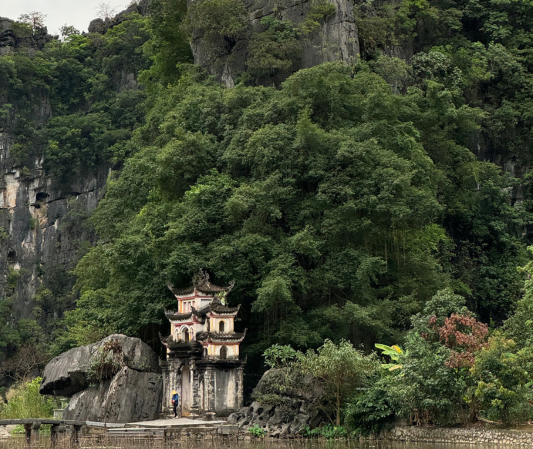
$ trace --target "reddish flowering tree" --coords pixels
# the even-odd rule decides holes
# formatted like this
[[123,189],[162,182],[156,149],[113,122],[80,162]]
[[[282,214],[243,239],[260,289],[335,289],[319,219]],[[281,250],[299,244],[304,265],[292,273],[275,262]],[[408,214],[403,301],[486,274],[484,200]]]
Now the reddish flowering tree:
[[451,356],[445,364],[451,368],[468,368],[473,366],[475,359],[475,354],[483,348],[487,346],[488,330],[488,326],[480,322],[470,315],[458,315],[454,313],[448,318],[446,318],[442,327],[436,329],[440,340],[444,345],[452,350]]

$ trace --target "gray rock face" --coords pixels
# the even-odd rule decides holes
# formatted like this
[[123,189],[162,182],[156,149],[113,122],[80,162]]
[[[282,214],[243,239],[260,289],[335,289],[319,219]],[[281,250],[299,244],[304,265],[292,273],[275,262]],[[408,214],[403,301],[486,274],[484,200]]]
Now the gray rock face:
[[51,360],[45,368],[43,375],[43,381],[40,389],[40,393],[62,396],[71,396],[87,388],[89,384],[87,374],[91,364],[91,359],[96,356],[106,343],[115,340],[122,346],[123,362],[124,366],[140,372],[159,373],[160,369],[157,354],[147,345],[139,339],[125,336],[120,334],[113,334],[94,344],[72,349]]
[[53,40],[53,36],[49,35],[46,26],[33,33],[31,36],[17,36],[13,29],[13,20],[4,17],[0,17],[0,55],[5,55],[10,53],[18,48],[27,48],[33,50],[41,50],[45,44]]
[[[13,116],[0,118],[0,296],[10,298],[13,303],[13,322],[26,318],[34,318],[35,299],[40,287],[49,288],[55,297],[67,297],[73,286],[73,277],[68,274],[75,266],[80,256],[80,250],[88,243],[95,243],[96,237],[93,232],[83,225],[83,218],[89,216],[101,198],[110,168],[107,164],[77,172],[73,181],[66,185],[46,172],[43,166],[44,158],[38,147],[34,150],[35,156],[22,164],[12,155],[13,146],[19,142],[12,132],[17,126]],[[23,50],[31,54],[53,39],[43,28],[29,37],[18,36],[13,29],[13,20],[0,16],[0,56]],[[47,93],[43,90],[41,97],[35,100],[33,115],[34,127],[39,128],[47,123],[53,112]],[[135,75],[121,72],[116,75],[117,90],[138,88]],[[41,320],[48,323],[60,317],[65,307],[60,303],[40,310]],[[122,13],[122,18],[128,12],[146,13],[149,0],[143,0]],[[13,99],[7,99],[0,95],[0,107],[7,103],[14,103],[15,110],[17,106]]]
[[[292,73],[302,68],[309,68],[326,62],[341,61],[350,64],[357,58],[360,51],[357,25],[353,9],[353,2],[349,0],[328,0],[336,7],[336,12],[325,20],[320,30],[304,41],[301,61],[294,64],[290,71],[286,73],[280,73],[277,77],[261,80],[265,84],[279,83]],[[204,48],[202,37],[202,31],[198,30],[194,35],[191,47],[193,53],[195,64],[207,66],[211,72],[229,87],[233,87],[235,80],[246,68],[246,61],[248,57],[248,44],[250,36],[244,36],[236,42],[229,52],[218,59],[215,63],[207,60],[207,52]],[[260,23],[261,19],[267,16],[273,15],[282,20],[289,20],[297,24],[301,23],[306,17],[312,6],[312,0],[290,0],[280,5],[277,0],[244,0],[249,13],[252,30],[256,32],[262,32],[264,27]]]
[[265,373],[255,389],[253,395],[257,399],[250,406],[244,407],[228,417],[228,422],[235,424],[242,428],[256,425],[263,428],[268,435],[273,437],[288,438],[295,437],[307,426],[313,428],[318,426],[324,419],[317,404],[323,394],[321,386],[316,384],[310,377],[292,373],[286,375],[284,369],[271,369]]
[[104,20],[100,18],[95,19],[90,22],[88,29],[89,33],[97,33],[104,34],[108,29],[121,23],[125,20],[125,17],[132,13],[136,13],[142,15],[148,15],[149,6],[152,0],[138,0],[140,1],[133,2],[124,10],[120,12],[115,16],[111,18],[107,18]]
[[[82,218],[95,208],[101,196],[100,192],[107,181],[108,167],[101,167],[93,171],[79,174],[71,186],[62,186],[44,171],[42,156],[36,156],[22,168],[11,155],[12,146],[16,143],[0,121],[0,227],[5,234],[0,241],[0,295],[12,297],[13,303],[13,313],[16,320],[30,317],[35,306],[35,297],[39,288],[44,285],[53,289],[58,296],[72,287],[67,271],[72,270],[78,259],[78,251],[83,242],[96,240],[94,234],[82,226]],[[36,105],[35,124],[41,127],[51,117],[51,106],[48,98],[44,96]],[[57,312],[44,310],[43,318],[53,320]],[[9,275],[16,274],[15,283],[8,284]],[[13,123],[6,123],[6,129],[13,128]],[[4,103],[0,97],[0,106]]]
[[71,399],[68,406],[64,411],[63,418],[71,420],[123,423],[144,421],[156,419],[161,408],[162,392],[162,378],[160,374],[137,371],[124,366],[111,380],[103,382],[97,387],[91,387],[74,395]]

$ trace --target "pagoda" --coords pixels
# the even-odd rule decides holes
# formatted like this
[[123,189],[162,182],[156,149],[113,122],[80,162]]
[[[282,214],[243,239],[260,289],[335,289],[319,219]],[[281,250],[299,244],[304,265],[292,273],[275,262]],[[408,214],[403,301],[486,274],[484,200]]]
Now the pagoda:
[[167,351],[167,361],[162,363],[164,388],[163,407],[164,411],[171,407],[171,394],[175,389],[180,396],[180,407],[182,416],[190,416],[207,414],[225,416],[242,407],[243,397],[243,373],[244,361],[239,358],[239,347],[245,336],[246,330],[242,333],[235,332],[234,322],[241,306],[231,307],[227,305],[227,298],[233,286],[221,287],[211,283],[207,273],[201,271],[193,280],[193,285],[187,288],[181,289],[168,285],[177,300],[177,311],[165,311],[166,316],[170,322],[171,332],[169,336],[160,338]]

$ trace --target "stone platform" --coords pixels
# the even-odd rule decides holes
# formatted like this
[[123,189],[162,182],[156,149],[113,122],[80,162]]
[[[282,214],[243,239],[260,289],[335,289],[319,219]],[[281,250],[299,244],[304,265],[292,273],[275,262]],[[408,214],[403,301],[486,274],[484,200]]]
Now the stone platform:
[[129,423],[125,424],[125,427],[132,427],[155,428],[167,428],[204,427],[218,427],[226,424],[226,421],[221,420],[215,421],[216,420],[210,421],[198,419],[182,418],[173,418],[169,419],[161,419],[150,421],[145,421],[133,423]]

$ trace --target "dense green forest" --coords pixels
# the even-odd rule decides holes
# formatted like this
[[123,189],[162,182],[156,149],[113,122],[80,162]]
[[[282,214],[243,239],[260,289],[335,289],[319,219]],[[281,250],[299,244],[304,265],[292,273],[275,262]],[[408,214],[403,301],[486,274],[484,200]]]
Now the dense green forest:
[[[383,391],[397,391],[390,403],[428,412],[425,422],[450,422],[465,412],[444,401],[463,397],[459,371],[468,366],[482,380],[492,357],[529,347],[531,287],[526,267],[532,218],[530,174],[533,91],[533,6],[519,1],[457,0],[404,0],[398,3],[356,2],[361,55],[353,64],[329,63],[295,72],[279,85],[266,87],[257,81],[267,73],[288,69],[301,52],[301,45],[331,12],[332,4],[318,0],[302,25],[270,17],[263,32],[252,35],[248,67],[234,88],[224,88],[205,68],[193,65],[189,42],[194,29],[203,27],[212,57],[216,59],[221,42],[231,41],[249,25],[242,0],[204,0],[188,9],[184,0],[153,0],[149,15],[132,14],[105,32],[80,35],[73,30],[36,52],[20,52],[0,57],[0,96],[5,100],[0,115],[17,140],[12,151],[21,164],[42,151],[46,169],[66,185],[78,174],[103,164],[112,168],[104,198],[90,217],[78,217],[99,236],[97,245],[81,248],[73,291],[40,290],[36,307],[59,311],[59,320],[44,319],[37,309],[33,319],[12,323],[9,300],[0,302],[0,346],[12,357],[21,344],[33,340],[51,355],[117,332],[135,336],[164,324],[163,310],[175,304],[166,283],[186,287],[199,269],[207,270],[218,285],[236,281],[228,302],[242,305],[240,327],[249,329],[243,348],[250,372],[262,372],[262,352],[275,343],[303,350],[346,339],[370,352],[376,343],[407,345],[412,360],[430,360],[421,371],[404,371],[411,380],[409,393],[398,387],[369,390],[376,400],[389,397]],[[451,351],[469,351],[444,344],[437,329],[453,313],[470,319],[454,325],[471,330],[485,322],[494,334],[487,353],[473,364],[446,366]],[[434,393],[415,386],[431,373],[448,370],[431,405],[424,401]],[[32,106],[44,93],[51,100],[52,118],[46,123],[34,123]],[[141,89],[120,89],[123,73],[134,73]],[[396,48],[411,48],[414,55],[404,59],[388,56]],[[501,417],[488,398],[479,393],[478,402],[488,401],[489,416]],[[417,391],[426,396],[417,403],[400,397]],[[360,403],[351,403],[350,420],[362,413]],[[19,32],[36,32],[21,22]],[[497,330],[509,318],[505,336]],[[514,383],[525,389],[526,380],[521,378]],[[483,333],[477,349],[487,344]],[[515,419],[523,411],[506,413]]]

